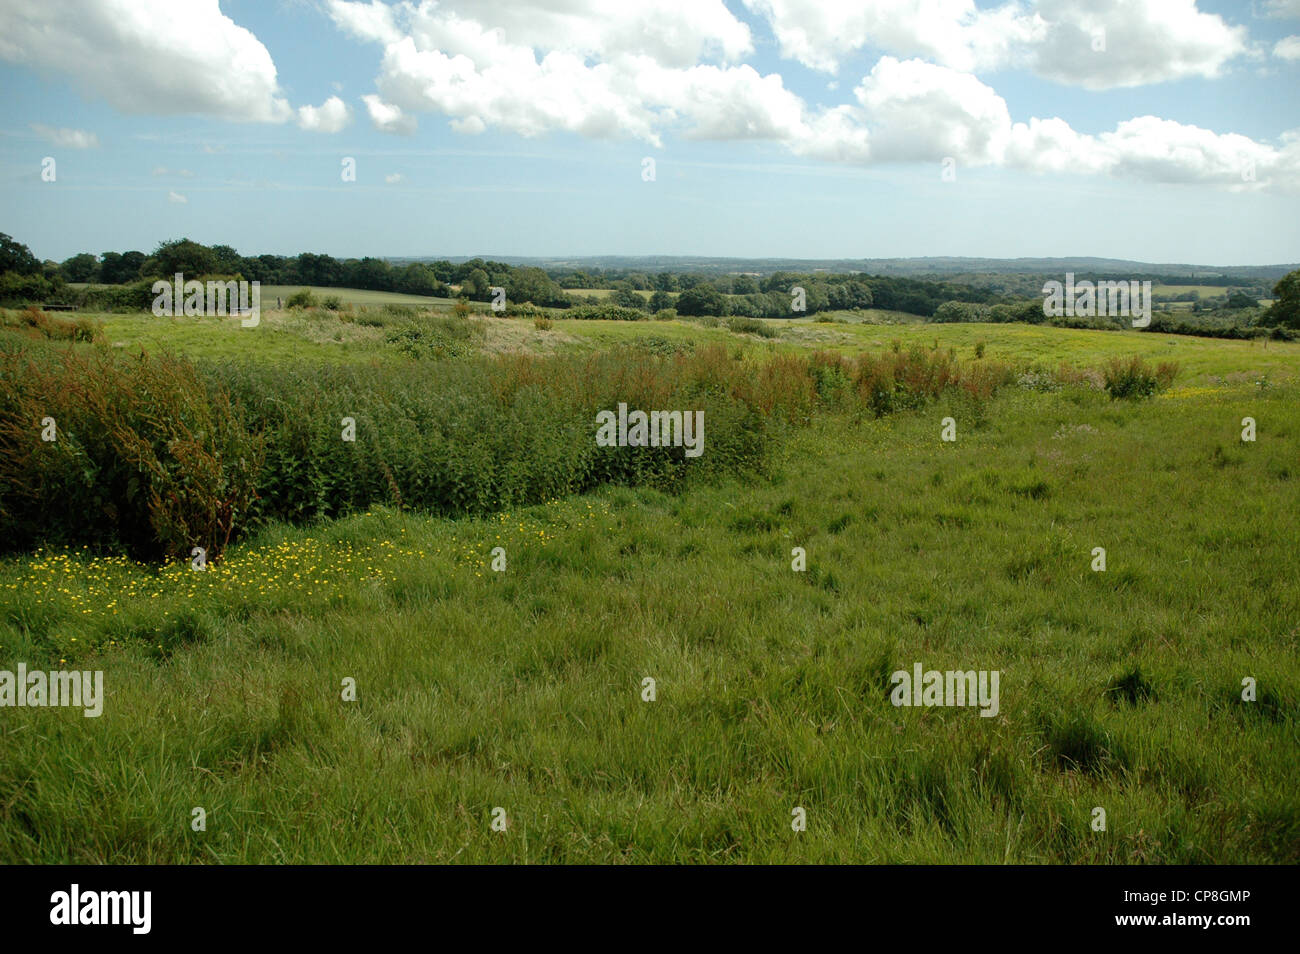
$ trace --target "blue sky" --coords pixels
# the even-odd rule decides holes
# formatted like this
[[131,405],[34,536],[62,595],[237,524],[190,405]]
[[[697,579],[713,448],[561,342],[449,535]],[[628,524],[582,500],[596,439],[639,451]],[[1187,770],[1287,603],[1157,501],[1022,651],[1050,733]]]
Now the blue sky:
[[[826,257],[1094,255],[1162,262],[1258,264],[1300,261],[1300,2],[1221,3],[1204,0],[973,3],[969,0],[860,0],[844,5],[802,0],[624,0],[542,0],[411,4],[148,0],[7,0],[0,12],[0,229],[56,261],[81,251],[144,249],[180,235],[253,253],[327,252],[336,255],[688,255]],[[356,159],[356,182],[341,181],[342,157]],[[57,162],[54,182],[40,176],[45,156]],[[644,157],[656,160],[654,181],[642,179]],[[326,107],[316,121],[302,107]],[[955,179],[940,175],[952,156]]]

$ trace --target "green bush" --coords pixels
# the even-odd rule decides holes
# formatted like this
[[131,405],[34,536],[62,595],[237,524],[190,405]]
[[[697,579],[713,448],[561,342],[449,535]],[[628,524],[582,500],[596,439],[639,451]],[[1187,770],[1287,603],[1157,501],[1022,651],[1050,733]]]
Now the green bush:
[[320,302],[316,295],[309,289],[304,288],[297,291],[287,298],[285,302],[285,307],[291,309],[305,309],[319,307]]
[[648,318],[647,312],[637,309],[622,307],[606,302],[594,305],[588,305],[572,308],[562,313],[563,317],[567,318],[587,320],[610,320],[633,321],[644,320]]
[[435,317],[416,322],[409,322],[386,337],[388,343],[396,345],[398,351],[411,358],[462,358],[476,353],[478,345],[485,339],[486,331],[480,322],[448,317]]
[[[123,549],[140,558],[183,555],[200,545],[214,560],[247,516],[261,457],[261,437],[245,428],[240,412],[223,389],[207,387],[187,361],[167,356],[114,357],[106,352],[40,346],[0,349],[0,539],[7,550],[49,543],[83,543]],[[49,423],[55,440],[42,439]]]
[[[675,491],[690,476],[762,471],[785,426],[806,421],[816,406],[865,406],[877,414],[922,403],[955,388],[982,400],[1004,381],[997,367],[983,363],[963,373],[947,353],[914,351],[880,356],[780,355],[748,360],[719,344],[697,347],[662,337],[592,355],[463,357],[440,362],[435,374],[420,361],[305,367],[223,363],[193,366],[176,358],[115,355],[107,350],[76,350],[11,330],[0,332],[0,538],[8,548],[84,543],[147,557],[182,555],[202,545],[214,559],[232,536],[270,521],[304,522],[384,505],[442,514],[480,514],[534,503],[612,483]],[[683,447],[597,447],[594,415],[622,403],[632,409],[704,412],[705,452],[689,459]],[[447,357],[482,340],[485,322],[426,316],[395,331],[390,340],[409,355]],[[39,423],[53,417],[59,439],[44,443]]]
[[1141,399],[1150,397],[1159,391],[1167,389],[1177,375],[1178,367],[1176,363],[1164,362],[1154,369],[1142,358],[1134,356],[1127,359],[1112,358],[1103,371],[1104,387],[1113,399]]
[[766,322],[758,319],[741,317],[733,317],[727,320],[727,327],[733,332],[743,334],[752,334],[767,338],[774,338],[778,336],[778,331]]

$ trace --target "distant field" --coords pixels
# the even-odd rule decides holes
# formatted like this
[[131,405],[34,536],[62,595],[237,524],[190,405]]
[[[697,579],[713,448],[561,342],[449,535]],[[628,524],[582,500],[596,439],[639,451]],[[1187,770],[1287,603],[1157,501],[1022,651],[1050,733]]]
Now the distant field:
[[[613,289],[564,289],[565,293],[574,296],[588,297],[592,298],[603,299],[609,298],[613,293]],[[653,293],[649,291],[641,290],[637,290],[637,294],[647,301]]]
[[1231,288],[1225,286],[1203,285],[1153,285],[1152,292],[1153,296],[1162,297],[1196,292],[1200,298],[1222,297],[1231,291],[1236,290],[1235,286]]
[[[691,320],[593,321],[562,318],[563,311],[554,311],[551,331],[536,330],[531,320],[491,317],[483,304],[475,304],[486,332],[486,352],[592,351],[654,339],[686,345],[725,342],[745,350],[793,352],[824,350],[849,354],[915,345],[955,349],[960,359],[972,356],[977,343],[984,343],[988,359],[1055,369],[1062,364],[1096,368],[1112,358],[1139,355],[1154,361],[1177,360],[1183,369],[1180,384],[1213,376],[1266,373],[1276,379],[1293,375],[1300,366],[1300,342],[1236,341],[1125,331],[1090,331],[1021,324],[927,323],[912,315],[874,310],[859,314],[832,313],[843,322],[819,322],[809,319],[764,321],[776,334],[771,339],[733,333],[722,320],[713,328]],[[366,358],[397,359],[385,337],[395,328],[416,319],[378,314],[365,320],[330,313],[264,310],[259,329],[242,328],[239,318],[159,318],[147,313],[94,315],[104,326],[105,340],[124,351],[172,349],[198,357],[220,358],[253,355],[262,360],[341,362]]]
[[276,298],[286,299],[299,290],[306,288],[322,299],[329,296],[339,297],[344,303],[360,306],[376,306],[388,304],[416,305],[420,306],[450,308],[453,303],[451,299],[412,295],[393,292],[375,291],[356,289],[298,285],[261,285],[262,308],[274,307]]

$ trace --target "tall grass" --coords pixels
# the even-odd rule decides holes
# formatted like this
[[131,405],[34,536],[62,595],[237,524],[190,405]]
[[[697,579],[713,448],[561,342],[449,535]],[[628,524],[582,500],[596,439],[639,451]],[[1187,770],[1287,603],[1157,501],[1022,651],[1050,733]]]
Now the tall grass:
[[[215,558],[233,535],[270,520],[295,522],[356,512],[378,504],[442,514],[479,514],[581,492],[609,482],[678,491],[689,474],[713,475],[760,472],[786,427],[806,423],[816,407],[853,405],[878,415],[933,400],[952,388],[986,400],[1005,376],[985,364],[962,371],[948,354],[919,351],[852,359],[828,354],[747,359],[721,345],[666,352],[630,347],[590,355],[486,357],[467,360],[299,369],[248,363],[191,364],[168,356],[127,358],[100,351],[57,350],[21,342],[0,354],[0,461],[0,529],[10,547],[23,548],[46,542],[119,544],[134,553],[174,554],[199,544]],[[623,403],[632,409],[704,412],[705,452],[689,459],[681,447],[596,447],[594,415]],[[452,346],[469,345],[482,328],[461,318],[434,318],[396,330],[393,340],[410,353],[444,358]],[[37,422],[49,416],[59,421],[59,441],[42,442]]]

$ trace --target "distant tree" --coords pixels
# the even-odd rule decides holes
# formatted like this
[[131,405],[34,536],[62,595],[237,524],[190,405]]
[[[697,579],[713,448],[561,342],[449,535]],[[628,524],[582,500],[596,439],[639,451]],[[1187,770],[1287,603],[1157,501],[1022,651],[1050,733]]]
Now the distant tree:
[[99,263],[96,255],[84,252],[67,258],[60,266],[63,277],[67,282],[86,283],[95,281],[97,276]]
[[1260,319],[1260,324],[1300,330],[1300,269],[1289,273],[1277,282],[1273,290],[1275,301]]
[[7,272],[14,272],[25,275],[38,274],[42,273],[42,264],[31,252],[27,246],[12,239],[9,235],[0,233],[0,273]]
[[679,283],[676,275],[669,272],[660,272],[653,277],[653,285],[655,289],[667,292],[676,292],[679,288]]
[[625,280],[614,283],[614,289],[610,299],[612,303],[621,307],[634,308],[643,310],[647,307],[645,299],[634,290],[632,283]]
[[675,307],[680,315],[691,316],[711,315],[720,316],[725,314],[726,299],[711,283],[703,282],[679,294]]
[[569,303],[568,297],[543,269],[535,267],[520,267],[512,270],[501,287],[506,288],[508,302],[515,304],[528,302],[545,307],[562,307]]
[[242,262],[242,257],[233,247],[226,245],[215,245],[210,248],[215,260],[214,269],[219,274],[234,274],[239,272]]
[[471,300],[486,301],[491,297],[491,284],[487,272],[482,268],[475,268],[464,278],[461,289],[463,294]]
[[675,298],[670,292],[660,289],[653,292],[649,300],[649,307],[651,311],[657,312],[662,310],[674,308]]
[[348,287],[370,290],[389,290],[393,287],[392,268],[386,260],[370,257],[365,257],[359,261],[350,259],[344,266],[344,284]]
[[211,248],[185,238],[161,242],[141,267],[147,276],[171,276],[178,272],[188,277],[214,273],[217,266],[217,260]]
[[1225,308],[1235,310],[1245,308],[1252,308],[1257,306],[1257,300],[1246,294],[1233,291],[1227,297]]
[[445,284],[438,279],[429,265],[422,263],[410,263],[399,271],[395,271],[396,291],[408,294],[441,297],[449,297],[450,294]]
[[747,275],[739,275],[734,277],[732,284],[732,289],[734,293],[743,295],[756,294],[760,291],[758,283],[754,277]]
[[328,254],[302,253],[296,257],[296,267],[298,280],[305,284],[322,286],[337,287],[344,283],[345,271],[343,264]]

